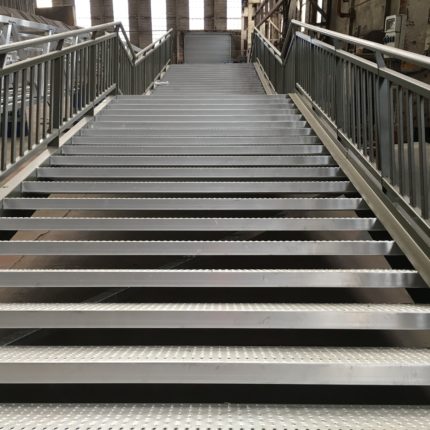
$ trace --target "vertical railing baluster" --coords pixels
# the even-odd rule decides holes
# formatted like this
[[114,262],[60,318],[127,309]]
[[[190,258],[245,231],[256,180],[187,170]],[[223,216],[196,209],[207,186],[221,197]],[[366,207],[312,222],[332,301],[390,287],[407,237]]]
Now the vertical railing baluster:
[[49,80],[50,62],[48,61],[43,63],[43,82],[44,80],[43,87],[43,119],[42,132],[43,138],[46,138],[47,134],[47,124],[48,116],[47,118],[48,100],[48,84]]
[[[53,60],[52,79],[52,84],[51,82],[52,90],[52,131],[55,135],[53,142],[54,146],[59,146],[60,136],[60,129],[63,122],[63,104],[64,82],[64,56],[59,56]],[[57,50],[62,50],[63,41],[61,40],[57,46]]]
[[11,164],[15,164],[17,152],[16,143],[17,136],[18,118],[18,103],[19,81],[19,72],[13,72],[13,81],[12,108],[11,129],[10,133],[11,137],[11,147],[10,160]]
[[401,194],[405,194],[405,165],[404,142],[404,107],[403,109],[404,101],[404,93],[403,88],[400,87],[398,91],[398,180],[399,190]]
[[417,202],[416,190],[415,181],[415,149],[414,142],[415,144],[414,133],[414,96],[412,92],[408,91],[408,95],[407,114],[407,128],[408,132],[407,136],[408,154],[408,172],[409,192],[410,202],[411,206],[416,206]]
[[37,66],[36,89],[36,113],[35,136],[35,143],[37,146],[40,142],[40,134],[41,110],[41,93],[42,77],[41,75],[42,65],[40,62]]
[[22,158],[25,152],[25,144],[26,124],[26,120],[27,116],[26,112],[27,106],[27,68],[24,68],[21,73],[21,93],[20,116],[20,136],[19,153]]
[[34,113],[34,109],[33,105],[34,99],[34,66],[30,67],[29,91],[29,103],[28,126],[28,150],[31,150],[33,146],[33,135],[34,127],[33,129]]
[[419,156],[419,166],[418,168],[419,180],[420,206],[422,218],[429,219],[429,196],[430,190],[428,166],[428,152],[426,138],[426,129],[425,106],[425,101],[423,97],[419,95],[417,102],[417,120],[418,134]]
[[7,75],[3,77],[3,91],[2,104],[1,139],[1,171],[5,171],[7,166],[8,152],[8,115],[9,93],[9,85],[10,77],[7,73]]

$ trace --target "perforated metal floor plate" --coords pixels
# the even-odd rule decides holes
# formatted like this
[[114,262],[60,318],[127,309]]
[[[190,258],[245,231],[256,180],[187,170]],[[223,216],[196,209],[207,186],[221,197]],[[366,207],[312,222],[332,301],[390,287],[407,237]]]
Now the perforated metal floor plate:
[[276,364],[289,363],[340,365],[355,365],[364,367],[373,365],[384,366],[426,366],[430,369],[430,349],[420,348],[409,349],[401,348],[331,347],[299,347],[211,346],[43,346],[8,346],[0,348],[0,364],[7,363],[136,363],[227,363],[272,363]]
[[430,408],[423,406],[354,406],[282,405],[180,404],[27,404],[2,404],[0,408],[0,430],[153,430],[403,430],[428,430],[430,421]]
[[430,349],[378,348],[274,347],[198,346],[91,346],[80,347],[11,346],[0,348],[0,383],[61,384],[93,383],[132,384],[277,384],[322,385],[388,385],[421,386],[430,385]]
[[9,303],[0,305],[0,328],[171,328],[175,329],[192,328],[216,328],[291,329],[320,329],[405,330],[430,329],[430,305],[372,304],[340,304],[284,303],[280,304],[264,303]]

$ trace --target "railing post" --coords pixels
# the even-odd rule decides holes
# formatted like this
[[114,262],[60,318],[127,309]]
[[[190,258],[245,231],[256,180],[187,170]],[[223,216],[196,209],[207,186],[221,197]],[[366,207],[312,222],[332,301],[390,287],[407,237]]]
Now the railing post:
[[113,78],[116,86],[115,93],[117,96],[119,93],[119,82],[120,70],[119,49],[119,26],[116,26],[115,28],[116,38],[113,40],[115,41],[113,45],[114,46],[113,59],[114,63],[113,70],[114,75]]
[[[390,178],[392,177],[392,168],[393,156],[391,148],[392,145],[391,140],[391,131],[392,127],[391,118],[391,105],[390,82],[385,78],[378,75],[378,89],[377,87],[379,114],[378,116],[379,122],[378,126],[379,130],[379,157],[380,169],[383,177]],[[385,67],[385,62],[381,53],[377,53],[376,58],[378,70]]]
[[[96,65],[97,59],[97,46],[94,44],[89,47],[89,95],[90,109],[87,114],[90,116],[94,116],[95,100],[97,95],[96,87],[97,89],[97,69]],[[96,37],[96,32],[92,32],[92,37],[93,41]]]
[[335,52],[334,57],[334,101],[334,110],[337,139],[341,142],[341,134],[340,130],[343,130],[345,127],[345,123],[344,119],[345,109],[344,105],[346,101],[343,96],[344,82],[344,69],[342,59],[337,55],[337,51],[341,49],[342,47],[340,42],[334,39],[333,44]]
[[[53,60],[52,92],[52,122],[51,133],[55,136],[51,142],[51,146],[59,147],[61,128],[63,121],[63,101],[64,97],[63,90],[64,56],[59,56]],[[64,39],[60,39],[57,44],[56,51],[61,51],[64,43]],[[31,99],[29,103],[33,103]]]

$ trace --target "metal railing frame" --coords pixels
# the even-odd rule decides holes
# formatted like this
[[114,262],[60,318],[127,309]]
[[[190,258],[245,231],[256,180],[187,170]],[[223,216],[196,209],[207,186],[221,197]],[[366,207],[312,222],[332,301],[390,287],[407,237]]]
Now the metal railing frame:
[[[121,23],[114,22],[83,29],[70,31],[0,46],[0,60],[10,53],[30,47],[50,45],[53,51],[21,61],[0,68],[0,180],[8,175],[24,161],[35,149],[50,144],[57,146],[61,135],[84,116],[93,114],[95,106],[112,94],[142,94],[149,90],[155,81],[171,62],[173,43],[173,31],[171,30],[149,46],[136,53],[133,48]],[[75,38],[89,33],[89,39],[64,48],[64,42],[70,38]]]
[[[296,93],[305,99],[322,120],[332,129],[342,147],[358,162],[386,196],[410,221],[429,236],[430,230],[430,172],[428,132],[430,125],[430,85],[424,83],[390,68],[386,58],[404,61],[430,70],[430,58],[425,56],[364,40],[293,20],[281,53],[256,28],[249,60],[259,63],[275,89],[279,93]],[[344,45],[367,49],[374,54],[374,62],[347,51]],[[322,35],[326,41],[320,40]]]

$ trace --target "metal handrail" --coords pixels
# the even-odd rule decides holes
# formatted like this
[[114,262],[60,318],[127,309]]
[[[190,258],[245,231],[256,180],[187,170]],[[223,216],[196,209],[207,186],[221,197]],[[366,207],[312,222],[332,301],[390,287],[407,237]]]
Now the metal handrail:
[[[430,59],[424,56],[346,35],[294,20],[290,26],[290,32],[282,50],[282,63],[279,63],[279,53],[259,31],[255,30],[252,48],[252,61],[259,62],[269,80],[278,93],[289,93],[305,107],[317,126],[330,138],[330,144],[339,149],[339,153],[347,154],[347,158],[361,177],[360,181],[371,186],[387,209],[400,225],[402,232],[394,231],[389,232],[400,235],[411,262],[422,269],[422,261],[413,255],[430,255],[430,145],[427,128],[430,120],[430,85],[394,70],[385,64],[385,56],[429,68]],[[367,59],[343,49],[338,41],[368,49],[376,54],[373,60]],[[314,35],[323,35],[332,40],[332,44]]]
[[141,50],[137,52],[136,57],[140,57],[145,54],[152,49],[158,44],[160,43],[169,37],[173,32],[173,28],[171,28],[162,36],[158,39],[153,42],[152,43]]
[[112,22],[91,27],[82,29],[68,31],[52,35],[44,36],[39,37],[28,40],[16,42],[9,44],[0,46],[0,55],[8,53],[14,51],[43,44],[49,43],[62,40],[66,38],[79,36],[80,35],[95,32],[111,29],[117,27],[122,27],[121,22]]
[[173,33],[173,29],[171,29],[161,37],[149,45],[138,52],[137,52],[135,60],[135,66],[137,66],[141,63],[153,52],[165,43],[170,39],[172,38]]
[[94,36],[98,32],[112,30],[112,32],[119,32],[123,35],[125,44],[127,48],[128,52],[134,62],[136,59],[136,54],[125,30],[120,20],[86,28],[64,32],[52,35],[38,37],[29,40],[16,42],[9,44],[0,46],[0,58],[8,53],[20,50],[25,48],[37,46],[54,42],[59,42],[60,49],[62,49],[61,42],[66,39],[92,33]]
[[[61,135],[84,116],[93,113],[96,105],[110,95],[119,94],[142,94],[151,88],[172,59],[172,30],[140,52],[137,56],[120,22],[113,22],[84,29],[76,30],[14,43],[0,47],[0,57],[5,56],[10,52],[37,45],[57,42],[57,46],[48,53],[15,62],[0,68],[0,180],[19,166],[39,148],[52,144],[57,145]],[[63,41],[83,34],[91,34],[88,38],[65,48]]]
[[365,48],[373,52],[388,56],[400,60],[421,66],[422,67],[430,69],[430,58],[424,55],[388,46],[378,43],[359,38],[330,30],[324,29],[320,27],[295,20],[291,20],[291,26],[303,28],[311,32],[329,37],[335,40],[344,42]]
[[266,38],[265,37],[261,31],[256,28],[254,30],[257,35],[262,39],[263,43],[271,49],[275,55],[281,58],[281,52]]

